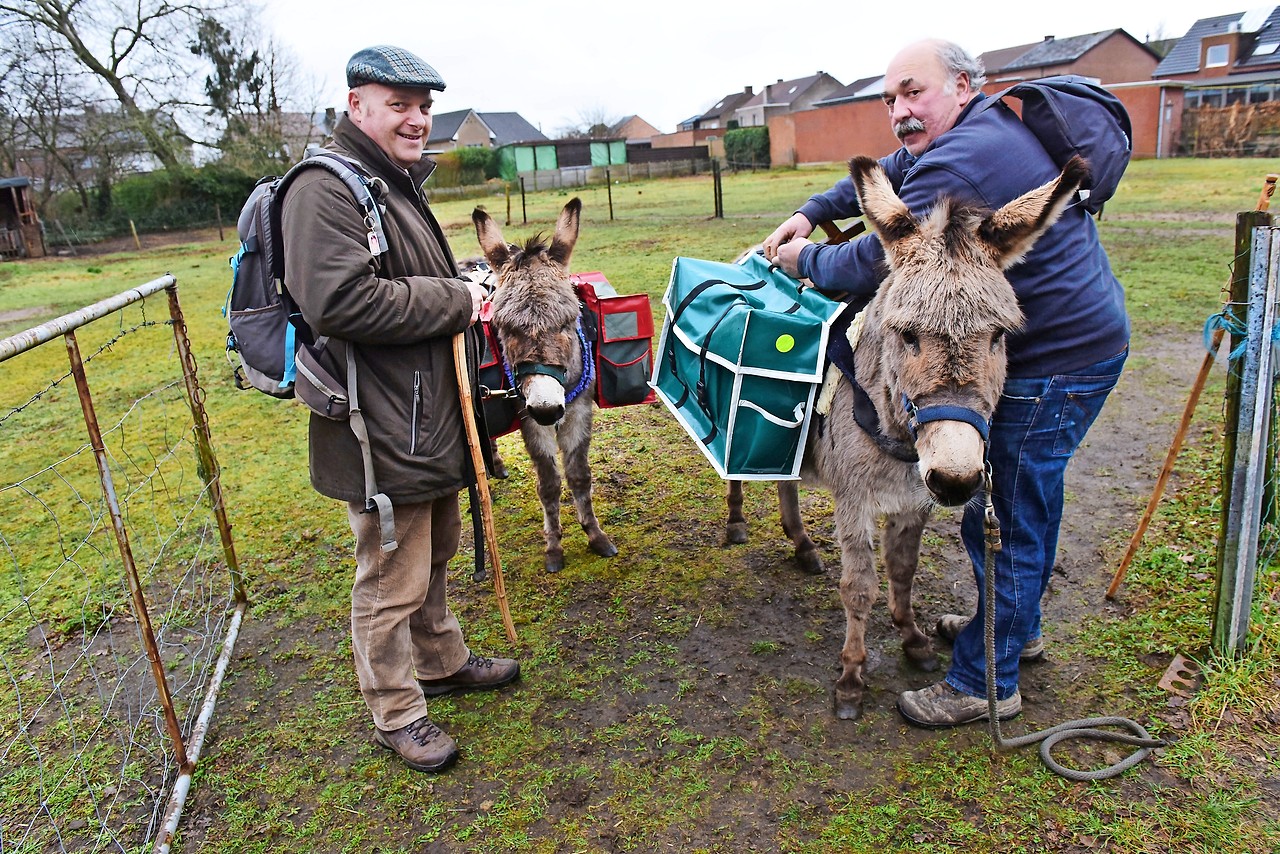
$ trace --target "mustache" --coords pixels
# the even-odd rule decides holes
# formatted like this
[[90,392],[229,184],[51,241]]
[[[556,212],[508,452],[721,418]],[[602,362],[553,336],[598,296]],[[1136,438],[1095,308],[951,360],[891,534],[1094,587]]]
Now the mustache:
[[922,121],[917,118],[913,117],[897,123],[893,126],[893,132],[900,141],[907,135],[914,133],[921,133],[925,131],[925,127]]

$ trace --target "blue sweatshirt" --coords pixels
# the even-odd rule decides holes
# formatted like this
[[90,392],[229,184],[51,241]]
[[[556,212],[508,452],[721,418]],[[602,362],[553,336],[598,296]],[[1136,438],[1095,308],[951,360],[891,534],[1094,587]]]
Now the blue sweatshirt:
[[[1069,373],[1120,353],[1127,345],[1130,331],[1122,287],[1112,272],[1092,218],[1080,205],[1071,205],[1020,263],[1006,271],[1026,317],[1024,329],[1008,339],[1009,377],[1038,377]],[[940,136],[917,158],[903,148],[880,160],[900,198],[917,217],[924,217],[942,196],[995,209],[1057,177],[1060,172],[1042,146],[1011,110],[1001,105],[975,113],[973,107],[986,96],[980,95],[963,110],[955,127]],[[821,288],[870,298],[887,272],[882,245],[873,233],[844,244],[806,246],[799,258],[799,272]],[[827,192],[812,197],[799,209],[812,224],[861,215],[852,179],[844,178]]]

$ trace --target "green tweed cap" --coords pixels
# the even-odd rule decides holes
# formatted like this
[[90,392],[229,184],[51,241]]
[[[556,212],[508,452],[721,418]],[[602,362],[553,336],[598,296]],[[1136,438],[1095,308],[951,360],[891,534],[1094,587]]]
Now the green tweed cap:
[[445,82],[431,66],[414,54],[401,48],[387,45],[379,45],[360,50],[352,56],[346,67],[347,85],[352,88],[371,82],[395,87],[424,88],[440,91],[445,90]]

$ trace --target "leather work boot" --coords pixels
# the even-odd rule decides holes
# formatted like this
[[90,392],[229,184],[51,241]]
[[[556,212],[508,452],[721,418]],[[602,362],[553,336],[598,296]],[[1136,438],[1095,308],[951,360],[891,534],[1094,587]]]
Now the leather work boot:
[[[949,644],[953,644],[956,638],[968,625],[975,618],[957,614],[945,614],[938,621],[936,625],[936,635]],[[1019,658],[1022,663],[1044,660],[1046,649],[1042,636],[1038,636],[1029,640],[1020,653]]]
[[407,726],[388,732],[375,727],[375,741],[381,746],[397,753],[411,769],[431,773],[438,773],[452,766],[458,757],[458,751],[454,740],[424,715]]
[[[911,725],[928,728],[945,728],[990,719],[987,699],[972,696],[956,690],[943,680],[923,689],[900,693],[896,707]],[[997,713],[1001,721],[1011,719],[1020,713],[1022,702],[1020,692],[1016,691],[1013,695],[997,702]]]
[[482,657],[472,652],[464,666],[452,675],[438,679],[426,680],[420,679],[419,683],[426,697],[435,697],[471,691],[495,689],[510,683],[519,677],[519,663],[514,659]]

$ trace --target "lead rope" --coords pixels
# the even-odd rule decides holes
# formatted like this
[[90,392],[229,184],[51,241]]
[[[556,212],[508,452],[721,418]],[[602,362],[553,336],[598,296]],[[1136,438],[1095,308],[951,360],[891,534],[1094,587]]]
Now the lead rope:
[[[1087,781],[1111,778],[1120,774],[1147,758],[1156,747],[1168,746],[1166,741],[1152,737],[1138,722],[1122,717],[1110,716],[1071,720],[1044,730],[1006,739],[1002,735],[998,713],[995,667],[995,587],[994,554],[1002,549],[999,525],[991,496],[991,469],[988,462],[984,479],[986,560],[984,570],[984,638],[987,700],[991,735],[997,749],[1004,750],[1021,747],[1040,742],[1040,755],[1045,765],[1060,776],[1073,781]],[[1087,738],[1133,745],[1140,748],[1124,759],[1100,769],[1088,771],[1069,768],[1056,761],[1051,755],[1052,748],[1060,742],[1075,738]],[[1124,727],[1134,734],[1096,729],[1103,726]]]

